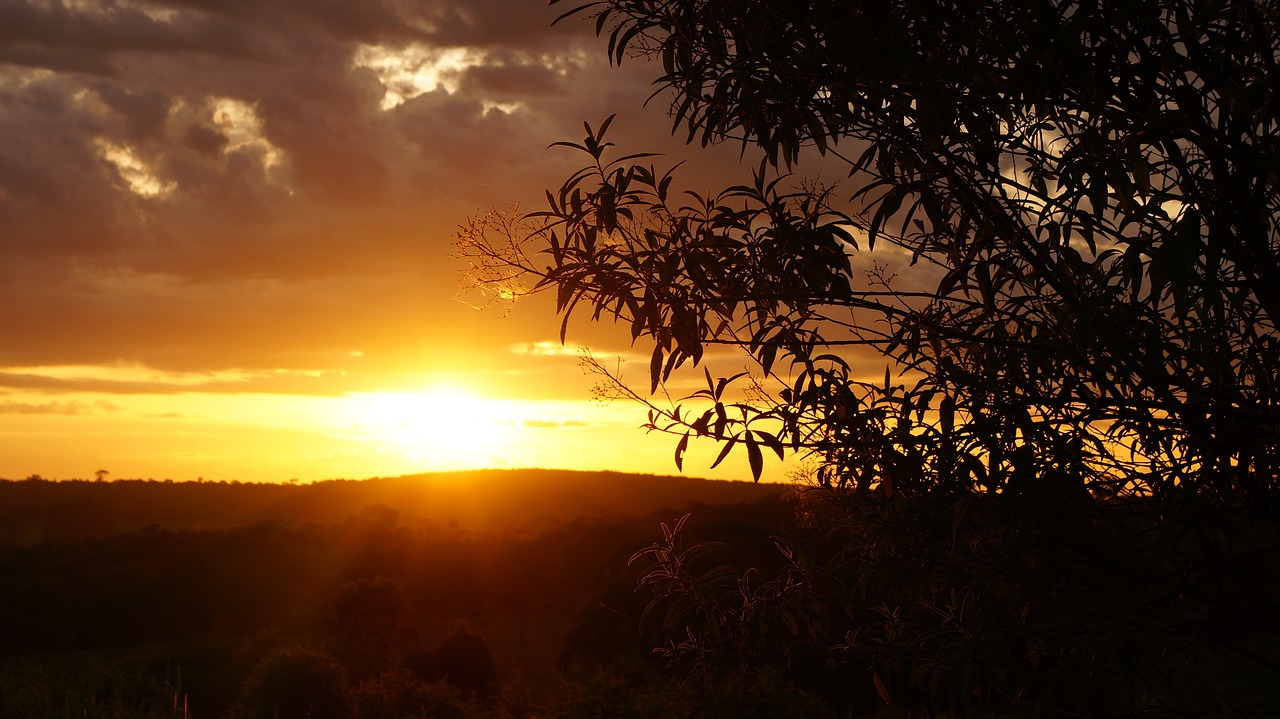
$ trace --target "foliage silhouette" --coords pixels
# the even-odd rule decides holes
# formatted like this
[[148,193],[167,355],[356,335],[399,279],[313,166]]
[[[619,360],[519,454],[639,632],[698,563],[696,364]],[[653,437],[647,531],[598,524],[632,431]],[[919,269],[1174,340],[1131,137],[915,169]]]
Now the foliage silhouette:
[[[1257,711],[1280,708],[1280,697],[1260,679],[1280,670],[1278,559],[1280,308],[1280,7],[1250,0],[974,3],[904,0],[806,2],[602,0],[574,7],[561,17],[592,15],[615,63],[637,54],[658,60],[656,82],[690,143],[736,142],[761,161],[750,181],[707,195],[685,190],[643,153],[612,158],[608,119],[565,147],[583,154],[585,164],[529,216],[489,213],[462,227],[457,242],[474,284],[504,298],[554,291],[564,334],[574,314],[621,323],[650,348],[648,387],[633,388],[595,359],[609,394],[645,404],[649,429],[674,434],[678,467],[692,438],[721,442],[717,465],[738,448],[758,479],[768,454],[805,458],[811,537],[778,543],[789,567],[771,577],[743,575],[689,561],[708,546],[681,547],[679,524],[649,550],[644,581],[666,607],[672,662],[702,672],[815,658],[839,664],[884,700],[934,711],[946,706],[1067,713]],[[849,180],[832,188],[792,177],[816,153],[843,161]],[[703,364],[705,388],[671,402],[664,389],[678,370]],[[747,371],[720,376],[707,365],[711,350],[727,348],[751,362]]]
[[461,698],[457,689],[443,682],[424,683],[407,671],[393,669],[373,678],[361,682],[355,689],[357,715],[363,719],[399,719],[403,717],[430,717],[434,719],[454,719],[475,714],[469,711],[473,707]]
[[345,670],[330,655],[301,645],[282,648],[263,658],[247,679],[242,694],[240,707],[232,711],[233,715],[247,719],[264,719],[296,717],[312,717],[316,719],[345,719],[351,714],[352,696],[350,682]]
[[[338,662],[348,679],[350,716],[574,716],[571,699],[587,675],[559,670],[556,659],[571,652],[579,664],[610,663],[623,652],[643,667],[627,670],[629,683],[640,691],[673,692],[632,620],[610,613],[623,624],[573,625],[611,589],[640,605],[617,604],[635,617],[643,607],[624,559],[644,542],[655,519],[683,508],[697,512],[703,526],[732,528],[744,547],[762,546],[793,517],[772,492],[751,484],[614,475],[606,478],[637,490],[656,483],[656,496],[631,502],[642,516],[591,513],[571,521],[550,520],[530,501],[536,522],[527,515],[517,523],[460,525],[424,520],[398,486],[426,480],[349,482],[281,488],[226,484],[209,493],[193,484],[61,482],[21,483],[4,512],[80,507],[86,491],[114,521],[110,536],[74,540],[61,533],[0,548],[0,663],[0,716],[18,719],[87,712],[86,716],[182,716],[189,698],[190,717],[216,717],[251,714],[247,678],[265,658],[302,649]],[[405,664],[415,649],[437,649],[461,621],[484,633],[490,661],[456,680],[476,694],[475,677],[490,676],[486,701],[475,701],[444,681],[424,682]],[[238,526],[216,506],[207,515],[190,514],[192,495],[240,506],[251,520],[265,518],[252,507],[264,493],[279,500],[269,523]],[[535,487],[517,487],[516,476],[538,483],[549,496],[566,487],[600,484],[600,476],[497,473],[493,482],[535,496]],[[153,521],[179,525],[232,523],[221,528],[123,530],[128,523]],[[280,684],[303,684],[311,674],[296,668],[280,677]],[[472,497],[490,496],[492,485],[473,473]],[[602,629],[618,641],[578,642]],[[345,501],[346,517],[329,511],[335,495]],[[672,706],[694,700],[681,692],[667,699]],[[731,504],[751,496],[768,497],[768,503]],[[397,500],[397,517],[381,503]]]
[[490,697],[495,687],[496,669],[493,657],[487,642],[480,635],[465,628],[459,628],[450,635],[441,646],[431,651],[415,651],[406,656],[403,662],[404,666],[425,682],[443,681],[454,687],[466,698],[485,700]]
[[403,588],[395,578],[381,577],[361,577],[345,582],[338,588],[333,617],[340,648],[336,653],[353,672],[359,675],[375,674],[387,670],[387,664],[396,653],[405,635],[404,617],[406,609]]

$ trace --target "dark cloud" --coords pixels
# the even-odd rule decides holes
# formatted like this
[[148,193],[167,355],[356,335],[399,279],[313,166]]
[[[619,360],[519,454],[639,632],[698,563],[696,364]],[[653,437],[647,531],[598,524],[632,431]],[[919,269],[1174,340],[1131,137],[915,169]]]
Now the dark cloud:
[[[216,157],[226,149],[229,141],[227,137],[217,129],[206,125],[193,124],[187,128],[182,137],[185,146],[195,151],[203,158]],[[195,179],[184,175],[184,179],[191,180]],[[187,185],[188,181],[182,184]]]
[[510,63],[486,65],[469,68],[461,75],[462,84],[473,93],[492,98],[511,99],[542,98],[567,95],[571,89],[566,82],[565,76],[529,58],[513,58]]
[[133,144],[163,141],[165,126],[171,103],[171,97],[165,93],[155,90],[136,91],[116,84],[101,82],[95,84],[94,89],[105,105],[111,109],[119,120],[121,127],[121,137]]
[[[262,35],[252,26],[238,25],[205,13],[180,13],[164,19],[147,14],[143,9],[157,7],[148,3],[103,2],[69,7],[57,1],[37,4],[23,0],[0,0],[0,57],[28,55],[27,62],[18,63],[57,69],[88,67],[102,72],[110,66],[106,54],[129,51],[190,53],[194,52],[241,58],[263,57],[263,49],[255,46],[254,37]],[[48,59],[43,63],[34,62],[41,57]]]
[[431,21],[428,30],[429,39],[438,42],[450,42],[469,45],[526,48],[546,48],[564,44],[567,37],[587,35],[591,27],[585,23],[572,20],[551,25],[554,19],[577,3],[559,2],[552,6],[540,0],[472,0],[464,3],[454,0],[436,0],[426,4]]
[[103,75],[110,75],[114,73],[114,68],[109,58],[99,54],[68,50],[60,47],[49,47],[22,41],[0,41],[0,64],[6,64],[59,71]]
[[273,0],[269,3],[258,0],[161,0],[153,5],[195,15],[217,17],[236,27],[284,27],[295,33],[316,34],[347,42],[405,41],[424,37],[425,33],[420,29],[430,16],[420,2],[388,2],[384,0]]

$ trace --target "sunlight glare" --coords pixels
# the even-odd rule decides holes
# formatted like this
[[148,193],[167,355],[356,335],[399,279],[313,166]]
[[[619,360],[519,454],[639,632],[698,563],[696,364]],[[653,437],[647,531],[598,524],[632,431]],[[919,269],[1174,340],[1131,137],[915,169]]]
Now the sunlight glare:
[[446,469],[458,467],[490,466],[501,461],[515,435],[513,423],[504,413],[501,402],[479,398],[465,389],[448,385],[418,392],[385,392],[354,395],[356,430],[368,439],[394,445],[415,461],[433,469]]

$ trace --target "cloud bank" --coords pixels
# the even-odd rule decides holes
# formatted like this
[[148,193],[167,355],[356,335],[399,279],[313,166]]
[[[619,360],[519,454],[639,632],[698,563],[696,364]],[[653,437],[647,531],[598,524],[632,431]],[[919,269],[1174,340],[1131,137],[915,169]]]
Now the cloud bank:
[[[610,70],[589,22],[550,23],[560,9],[534,0],[361,0],[0,0],[0,241],[1,368],[126,363],[173,371],[348,368],[357,351],[365,366],[394,370],[491,348],[493,357],[508,357],[507,345],[546,340],[553,331],[530,328],[543,311],[480,332],[474,310],[450,301],[456,290],[455,266],[446,259],[454,227],[477,209],[536,199],[569,172],[578,158],[545,150],[551,141],[577,137],[582,121],[639,108],[650,89],[644,72]],[[634,123],[637,136],[664,137],[667,128]]]

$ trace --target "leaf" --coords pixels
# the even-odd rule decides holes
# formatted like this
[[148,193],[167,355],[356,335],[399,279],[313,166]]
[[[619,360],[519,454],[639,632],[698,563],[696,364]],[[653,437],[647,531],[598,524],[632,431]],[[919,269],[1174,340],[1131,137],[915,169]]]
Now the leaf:
[[738,379],[746,376],[747,372],[740,372],[729,377],[719,378],[716,383],[712,398],[718,401],[722,398],[723,393],[727,386]]
[[869,241],[874,242],[875,237],[881,232],[884,226],[892,216],[896,214],[907,194],[907,189],[898,187],[894,187],[881,198],[879,202],[868,229]]
[[892,704],[892,699],[885,685],[881,679],[877,671],[873,669],[873,681],[874,687],[881,700],[885,702],[885,704]]
[[758,440],[773,451],[777,456],[779,460],[783,459],[785,454],[784,447],[781,440],[775,435],[771,433],[757,431],[756,436]]
[[601,4],[598,0],[595,1],[584,3],[560,14],[552,21],[552,25],[558,24],[565,19],[580,13],[585,10],[598,5]]
[[661,345],[656,345],[652,354],[650,365],[651,387],[650,394],[655,393],[661,378],[663,363],[663,351]]
[[758,482],[762,474],[763,468],[763,459],[761,451],[751,432],[745,433],[745,442],[747,450],[749,463],[753,479],[753,481]]
[[778,611],[778,616],[792,636],[798,636],[799,632],[799,624],[794,612],[789,609],[784,607]]
[[678,470],[683,471],[683,458],[689,444],[690,436],[690,432],[685,432],[682,438],[678,444],[675,451],[675,463]]
[[715,460],[709,467],[713,469],[723,462],[727,458],[737,441],[737,438],[729,438]]
[[771,370],[776,358],[778,346],[771,342],[767,342],[761,347],[760,354],[760,362],[762,370],[765,374],[770,374]]

